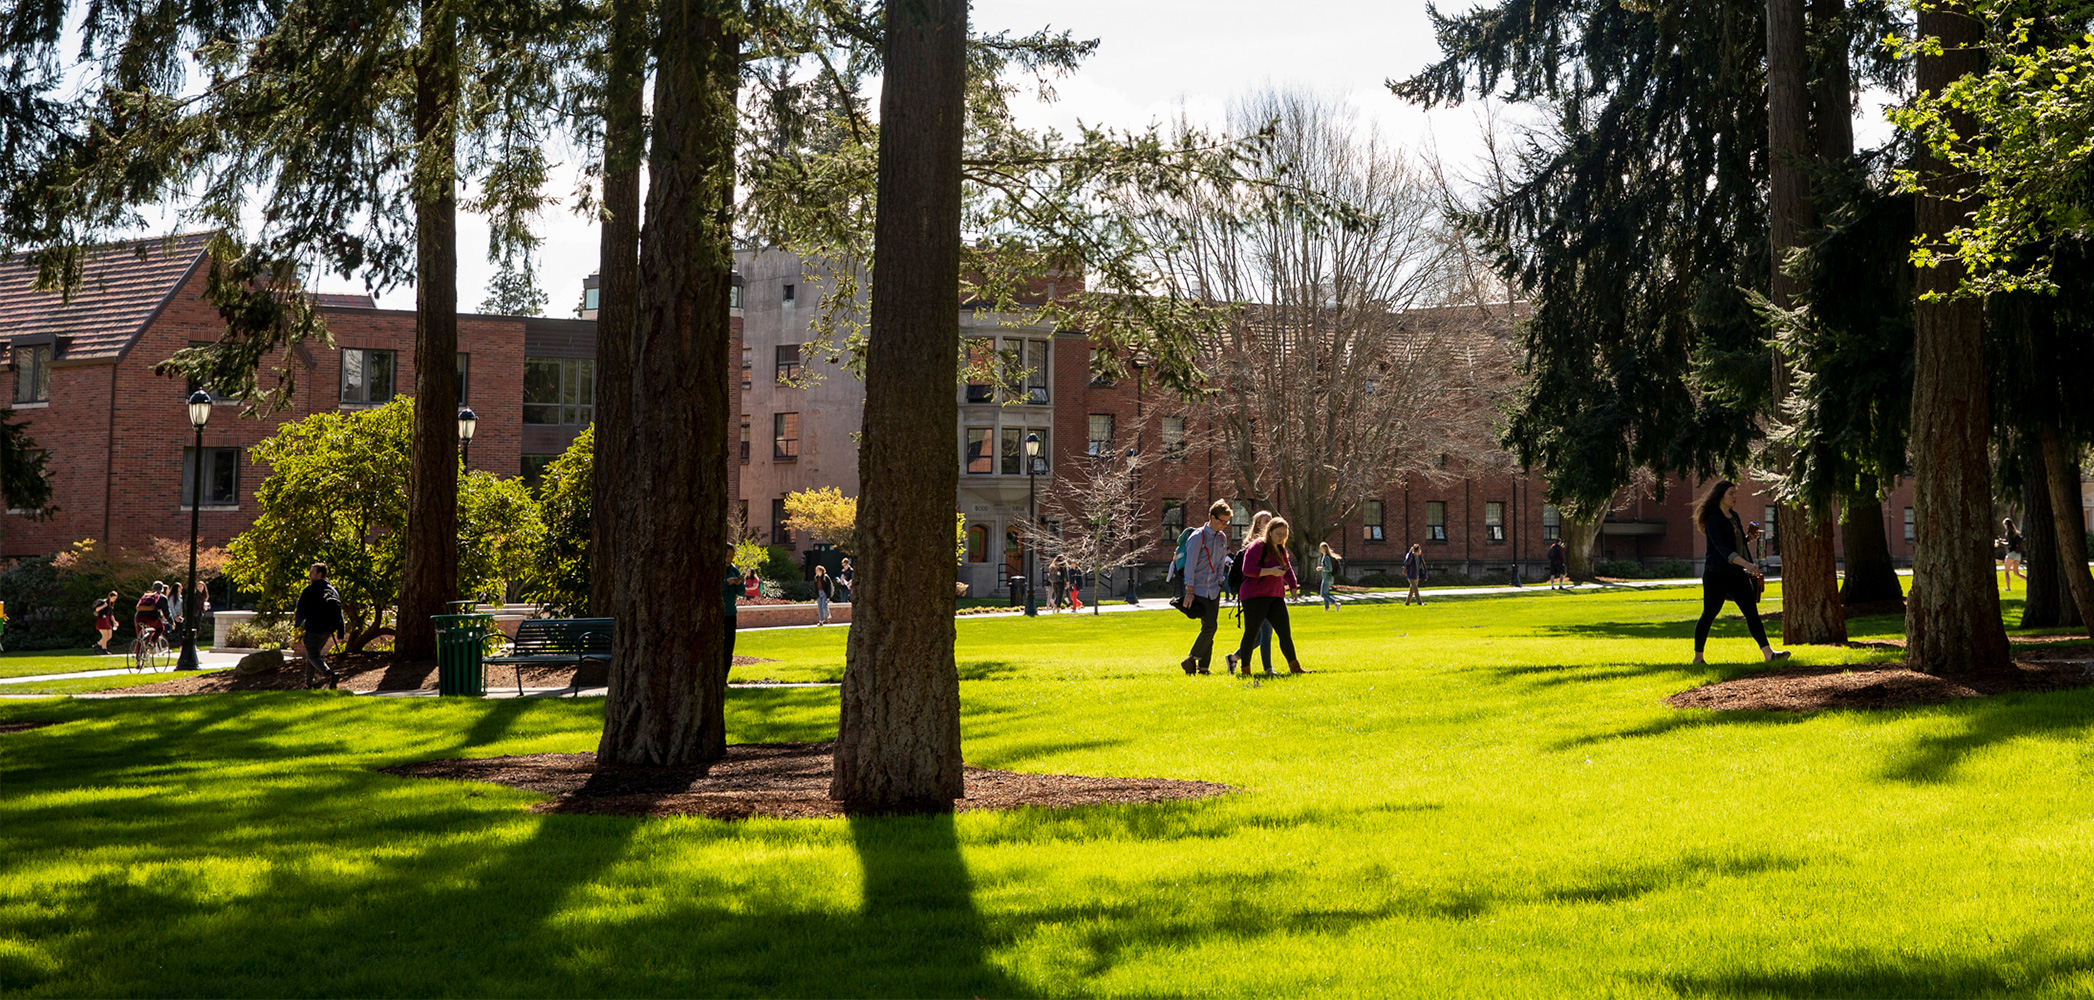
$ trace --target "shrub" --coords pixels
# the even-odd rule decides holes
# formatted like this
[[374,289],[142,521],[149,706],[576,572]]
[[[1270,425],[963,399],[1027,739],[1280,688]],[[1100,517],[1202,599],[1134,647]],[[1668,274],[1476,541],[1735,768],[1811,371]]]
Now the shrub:
[[782,545],[772,545],[767,547],[764,561],[757,571],[762,579],[783,583],[801,581],[804,573],[792,550]]
[[776,591],[781,598],[793,601],[813,601],[816,595],[815,585],[811,582],[797,579],[781,580],[776,582]]
[[228,631],[228,642],[232,648],[255,649],[291,649],[300,637],[297,628],[288,617],[276,616],[272,619],[259,616],[254,620],[231,627]]
[[592,586],[589,547],[593,531],[591,521],[593,454],[593,425],[579,434],[566,451],[547,466],[537,494],[538,515],[544,530],[520,590],[524,600],[542,604],[547,614],[558,617],[578,617],[588,613]]
[[1403,586],[1405,582],[1399,577],[1394,577],[1383,571],[1378,570],[1366,572],[1357,577],[1353,582],[1354,586],[1373,587]]
[[1661,563],[1655,572],[1655,577],[1666,578],[1677,578],[1688,577],[1692,575],[1692,564],[1686,560],[1677,558],[1672,558]]
[[1639,562],[1631,560],[1596,560],[1593,564],[1593,570],[1596,576],[1630,579],[1649,577],[1650,573]]

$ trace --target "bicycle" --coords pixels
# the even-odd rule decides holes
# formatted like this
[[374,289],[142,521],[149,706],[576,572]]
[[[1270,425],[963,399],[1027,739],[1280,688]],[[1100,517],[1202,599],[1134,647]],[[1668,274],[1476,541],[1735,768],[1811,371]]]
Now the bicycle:
[[159,658],[172,658],[163,629],[148,625],[131,644],[130,655],[130,668],[134,671],[157,671]]

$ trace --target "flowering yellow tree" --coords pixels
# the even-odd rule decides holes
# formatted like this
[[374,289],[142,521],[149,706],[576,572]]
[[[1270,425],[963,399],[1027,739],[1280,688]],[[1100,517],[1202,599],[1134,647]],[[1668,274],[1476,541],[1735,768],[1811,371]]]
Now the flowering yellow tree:
[[815,542],[834,546],[846,552],[852,551],[857,511],[857,498],[844,496],[835,486],[789,493],[784,502],[787,516],[786,527],[792,531],[805,533]]

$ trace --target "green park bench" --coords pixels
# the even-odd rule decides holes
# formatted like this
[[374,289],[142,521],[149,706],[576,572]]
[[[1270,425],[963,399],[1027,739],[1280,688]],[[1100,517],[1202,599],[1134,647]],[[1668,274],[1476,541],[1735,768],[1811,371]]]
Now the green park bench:
[[523,694],[521,667],[529,665],[575,665],[576,677],[570,684],[570,691],[577,695],[580,669],[589,661],[609,662],[612,655],[614,632],[614,618],[586,618],[581,619],[527,619],[518,623],[516,634],[502,654],[484,658],[482,662],[489,665],[509,665],[514,667],[519,696]]

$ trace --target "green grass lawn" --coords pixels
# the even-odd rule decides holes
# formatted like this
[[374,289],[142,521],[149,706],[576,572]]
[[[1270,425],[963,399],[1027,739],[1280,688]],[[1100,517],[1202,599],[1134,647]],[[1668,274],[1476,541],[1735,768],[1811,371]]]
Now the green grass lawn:
[[[1889,713],[1719,714],[1670,710],[1663,695],[1749,670],[1754,651],[1734,617],[1719,625],[1709,669],[1686,668],[1698,592],[1677,589],[1471,598],[1295,613],[1306,678],[1246,682],[1178,673],[1190,623],[1171,612],[958,622],[967,760],[1012,770],[1208,779],[1244,790],[1205,802],[912,819],[727,822],[529,814],[535,795],[484,784],[393,778],[373,769],[425,758],[594,749],[602,705],[594,699],[479,702],[363,698],[315,692],[101,702],[0,702],[0,720],[61,719],[62,725],[0,737],[0,991],[24,995],[889,995],[2094,996],[2094,748],[2094,691],[1999,697]],[[729,735],[736,741],[824,739],[835,731],[836,692],[821,688],[733,691]],[[840,669],[844,629],[751,632],[737,651],[780,661],[736,668],[736,677],[831,678]],[[1879,661],[1884,650],[1801,649],[1803,662]],[[1897,618],[1857,620],[1856,636],[1896,635]]]
[[120,654],[129,651],[129,641],[111,643],[115,653],[105,655],[95,653],[90,649],[56,650],[25,652],[12,651],[0,653],[0,679],[34,675],[67,673],[125,667],[129,658]]

